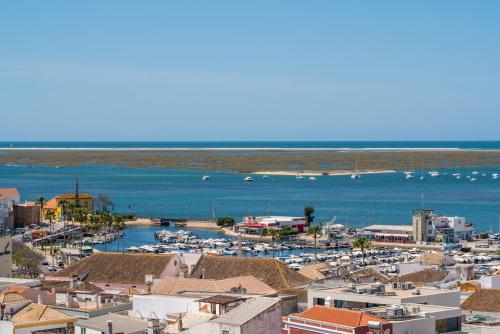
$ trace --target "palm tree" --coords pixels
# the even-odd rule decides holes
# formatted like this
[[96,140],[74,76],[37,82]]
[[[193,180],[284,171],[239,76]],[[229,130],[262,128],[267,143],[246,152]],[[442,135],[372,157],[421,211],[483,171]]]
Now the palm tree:
[[312,235],[314,239],[314,248],[315,262],[317,262],[317,238],[322,236],[322,230],[320,226],[309,227],[307,234]]
[[[44,218],[49,220],[49,229],[51,233],[53,230],[53,220],[55,217],[55,213],[52,211],[47,211]],[[50,237],[50,251],[52,254],[52,237]]]
[[272,248],[273,260],[275,257],[275,240],[279,239],[280,237],[280,231],[276,228],[269,228],[267,231],[267,235],[271,236],[272,240]]
[[313,216],[315,210],[314,207],[310,206],[306,206],[305,208],[304,206],[304,211],[305,223],[306,227],[310,227],[310,226],[314,219],[315,218],[314,215]]
[[125,223],[124,222],[124,217],[121,215],[117,215],[113,217],[112,229],[113,228],[117,233],[117,253],[119,250],[119,246],[120,234],[126,227]]
[[87,216],[87,220],[84,227],[92,236],[92,248],[94,248],[94,239],[95,233],[100,230],[100,223],[99,218],[97,215],[89,214]]
[[67,220],[66,211],[68,207],[69,202],[64,199],[63,199],[58,202],[58,204],[61,209],[61,216],[63,220],[63,233],[64,247],[66,247],[66,224]]
[[365,250],[371,247],[371,242],[367,239],[364,237],[357,237],[352,244],[353,249],[354,248],[358,248],[361,250],[362,254],[363,266],[365,266]]
[[108,229],[112,227],[113,219],[112,215],[107,211],[103,211],[100,216],[101,220],[101,223],[104,228],[104,239],[105,237],[104,244],[104,250],[106,253],[107,249],[107,235]]
[[[36,199],[36,204],[40,206],[40,213],[39,217],[41,229],[41,238],[43,238],[43,210],[45,202],[45,199],[42,197],[40,197]],[[44,249],[43,244],[42,242],[41,244],[41,248]]]

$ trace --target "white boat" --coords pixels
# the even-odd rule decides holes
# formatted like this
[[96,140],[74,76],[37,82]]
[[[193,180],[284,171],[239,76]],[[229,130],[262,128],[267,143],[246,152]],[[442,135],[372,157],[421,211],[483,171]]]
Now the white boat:
[[456,179],[461,179],[461,175],[460,174],[456,176]]
[[248,176],[244,178],[244,181],[247,182],[253,182],[254,181],[252,177],[250,176]]
[[211,177],[207,175],[204,175],[202,178],[202,180],[207,181],[211,179]]
[[351,179],[355,180],[356,179],[360,179],[361,177],[358,173],[358,169],[357,160],[356,163],[355,173],[351,175]]
[[468,180],[472,182],[473,182],[477,180],[477,179],[473,177]]
[[480,173],[477,171],[473,171],[472,173],[473,175],[477,175]]
[[312,176],[308,178],[310,179],[308,180],[315,181],[316,181],[316,177]]
[[269,176],[265,174],[265,175],[262,176],[263,179],[269,179],[270,177]]
[[497,173],[493,173],[492,175],[492,179],[498,179],[499,178],[499,174]]
[[440,173],[436,171],[433,171],[429,172],[429,175],[432,177],[439,177],[440,175]]
[[296,179],[304,179],[304,176],[300,175],[301,174],[296,174]]
[[414,177],[414,175],[410,172],[406,174],[405,179],[413,179]]

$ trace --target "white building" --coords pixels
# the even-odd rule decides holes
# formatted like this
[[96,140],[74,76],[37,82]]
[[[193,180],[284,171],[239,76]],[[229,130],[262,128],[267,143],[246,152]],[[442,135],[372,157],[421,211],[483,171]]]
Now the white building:
[[4,226],[9,218],[13,209],[13,205],[20,203],[20,196],[16,188],[0,188],[0,229]]
[[136,319],[113,313],[109,313],[104,315],[99,316],[88,319],[81,319],[76,323],[75,330],[75,334],[99,334],[113,332],[111,333],[132,334],[144,334],[148,328],[148,321],[139,319]]
[[221,334],[272,334],[281,333],[281,326],[282,312],[280,298],[256,297],[249,300],[214,320],[199,324],[190,328],[188,333]]
[[353,308],[361,309],[381,305],[398,305],[408,303],[412,303],[432,305],[452,307],[460,307],[460,290],[449,290],[434,288],[417,288],[410,282],[403,283],[395,282],[391,284],[383,284],[379,282],[370,284],[350,285],[346,287],[326,288],[314,288],[308,289],[308,308],[317,305],[331,305],[335,307],[352,309]]
[[306,230],[306,224],[305,217],[277,216],[248,216],[243,218],[243,222],[236,225],[239,230],[246,233],[254,233],[256,232],[261,233],[266,230],[270,228],[281,228],[288,227],[300,233],[305,232]]

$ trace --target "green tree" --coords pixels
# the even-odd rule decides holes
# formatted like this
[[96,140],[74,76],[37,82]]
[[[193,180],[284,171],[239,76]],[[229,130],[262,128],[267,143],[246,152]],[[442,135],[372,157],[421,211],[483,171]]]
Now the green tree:
[[364,237],[357,237],[352,244],[353,249],[354,248],[358,248],[361,250],[362,254],[363,266],[365,266],[365,250],[371,247],[371,242],[367,239]]
[[315,218],[314,215],[315,210],[314,207],[310,206],[305,206],[304,209],[305,225],[308,227],[310,227]]
[[113,216],[107,211],[103,211],[100,215],[100,219],[101,225],[104,229],[104,239],[105,237],[104,244],[104,250],[106,253],[107,249],[107,236],[108,230],[112,228],[113,218]]
[[227,226],[231,226],[235,224],[235,219],[232,217],[226,216],[222,216],[224,217],[218,217],[217,220],[217,226],[225,227]]
[[[52,233],[53,231],[53,221],[55,218],[55,213],[52,211],[47,211],[45,215],[45,219],[49,220],[49,233]],[[51,236],[47,236],[50,238],[50,250],[52,253],[52,238]]]
[[[44,224],[43,216],[43,212],[45,201],[46,200],[42,197],[40,197],[36,199],[36,203],[39,207],[40,205],[40,213],[39,217],[41,229],[41,237],[42,239],[44,235],[44,228],[43,224]],[[44,249],[43,240],[43,239],[40,241],[40,245],[42,250]]]
[[65,248],[66,246],[66,233],[67,215],[67,211],[69,206],[69,202],[64,199],[63,199],[58,202],[58,205],[61,209],[61,217],[63,220],[63,244]]
[[321,237],[322,235],[322,230],[320,226],[315,226],[309,228],[307,233],[313,237],[314,241],[314,248],[315,262],[317,262],[317,238]]
[[88,231],[91,235],[91,240],[92,248],[94,248],[94,240],[95,234],[99,231],[101,227],[100,222],[100,217],[97,215],[91,214],[87,214],[87,219],[84,226],[86,231]]
[[280,233],[279,229],[275,228],[269,228],[267,231],[267,235],[271,236],[272,240],[272,252],[273,260],[275,257],[275,241],[280,238]]

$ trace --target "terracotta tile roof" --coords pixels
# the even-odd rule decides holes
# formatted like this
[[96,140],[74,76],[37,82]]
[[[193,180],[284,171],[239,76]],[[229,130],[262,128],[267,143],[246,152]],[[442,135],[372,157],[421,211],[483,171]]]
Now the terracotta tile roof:
[[384,323],[388,323],[381,318],[359,311],[336,308],[321,306],[314,306],[303,312],[289,316],[292,317],[319,321],[327,323],[350,327],[354,328],[367,325],[369,321],[375,321]]
[[56,293],[66,293],[72,291],[86,291],[94,293],[99,293],[105,290],[91,283],[87,282],[82,282],[74,289],[70,289],[70,285],[69,281],[61,281],[45,280],[41,281],[42,286],[42,290],[46,291],[50,291],[54,288]]
[[381,273],[377,270],[373,268],[364,268],[349,273],[346,277],[347,278],[352,280],[356,280],[364,277],[368,277],[373,276],[375,281],[383,283],[388,283],[390,280],[387,276]]
[[285,288],[279,290],[278,293],[284,295],[292,295],[297,296],[298,302],[307,302],[307,293],[308,293],[306,288]]
[[438,282],[442,281],[449,273],[445,270],[441,270],[426,269],[400,276],[395,279],[395,281],[404,282],[413,282],[417,285],[421,286],[422,285]]
[[474,292],[461,305],[462,310],[466,311],[470,310],[478,312],[500,312],[500,289],[480,289]]
[[0,195],[4,197],[13,197],[17,198],[20,197],[19,193],[16,188],[0,188]]
[[327,277],[322,273],[319,271],[323,269],[328,269],[332,266],[326,263],[315,263],[317,264],[312,264],[306,265],[301,269],[297,272],[304,276],[312,280],[319,280],[324,279]]
[[16,285],[14,286],[10,286],[5,289],[0,294],[13,293],[13,292],[21,294],[25,292],[26,291],[32,289],[29,287]]
[[57,209],[58,199],[56,198],[52,198],[52,199],[44,203],[44,209],[56,210]]
[[446,266],[455,264],[455,262],[452,257],[448,256],[441,252],[434,252],[432,253],[428,253],[422,254],[419,258],[420,263],[423,265],[437,265],[441,266],[446,265]]
[[[55,197],[59,200],[64,199],[76,199],[76,197],[74,193],[72,194],[61,194]],[[79,194],[79,199],[93,199],[93,198],[90,194],[82,193],[84,194]]]
[[254,258],[232,257],[228,257],[204,255],[200,260],[191,274],[191,278],[201,278],[204,271],[204,279],[223,279],[240,276],[253,276],[276,290],[283,288],[294,287],[302,285],[309,284],[311,280],[288,267],[278,260],[274,259]]
[[64,321],[68,322],[71,321],[76,321],[77,319],[64,313],[58,311],[46,305],[31,303],[22,309],[18,312],[12,317],[12,321],[16,324],[34,324],[39,322]]
[[17,292],[8,292],[6,293],[1,293],[0,296],[0,304],[6,304],[24,302],[28,302],[29,300],[27,299],[19,293]]
[[170,295],[174,295],[178,293],[186,291],[199,292],[215,292],[220,293],[229,292],[234,288],[242,288],[246,289],[246,293],[253,294],[265,294],[276,293],[276,290],[252,276],[243,276],[219,280],[209,279],[186,278],[172,277],[166,277],[153,285],[150,291],[155,294]]
[[89,282],[112,283],[145,283],[145,275],[152,274],[154,278],[159,278],[174,255],[168,254],[133,254],[109,253],[99,252],[64,269],[52,275],[56,277],[68,277],[74,275],[82,275],[87,274],[84,280]]

